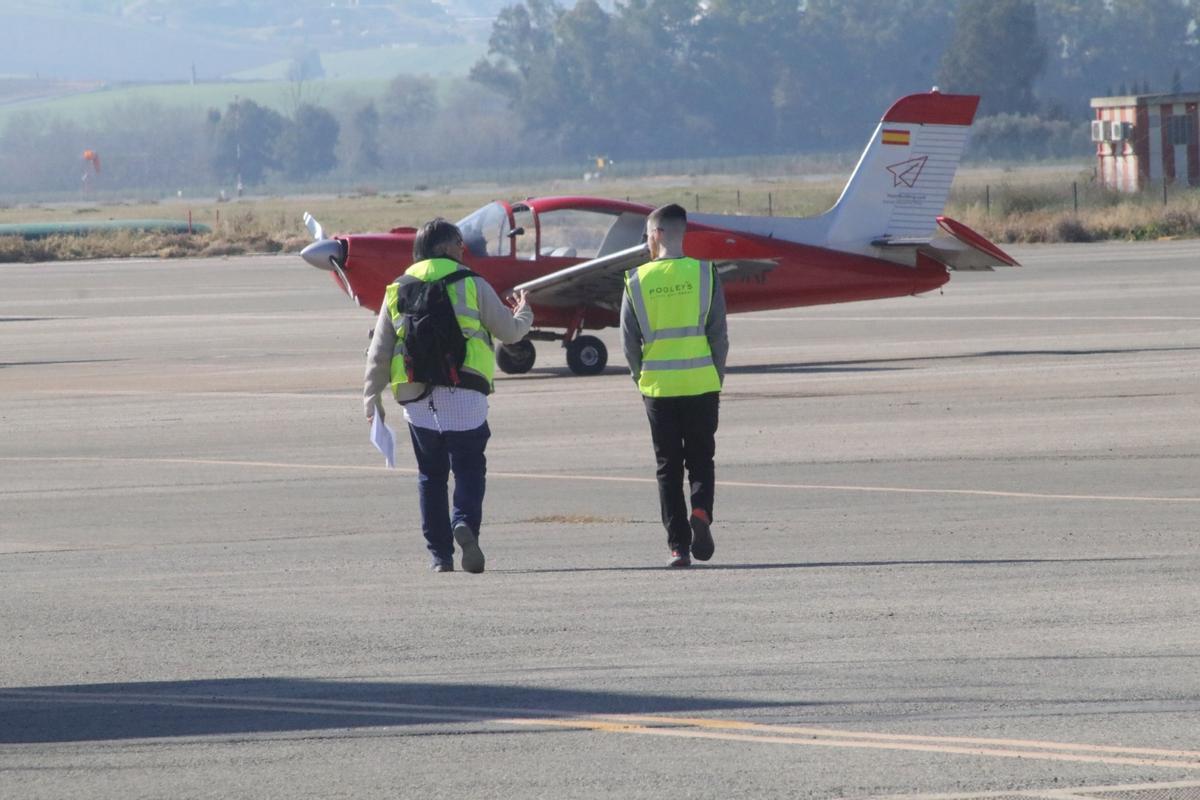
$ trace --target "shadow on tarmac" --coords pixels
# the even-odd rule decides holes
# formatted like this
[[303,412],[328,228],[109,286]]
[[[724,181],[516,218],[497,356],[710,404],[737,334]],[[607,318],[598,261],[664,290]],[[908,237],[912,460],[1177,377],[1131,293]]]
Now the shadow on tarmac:
[[271,733],[311,730],[456,723],[467,724],[515,718],[545,718],[614,713],[651,714],[753,708],[810,706],[816,703],[776,703],[496,685],[407,682],[366,682],[288,678],[233,679],[78,685],[0,689],[0,744],[56,743],[189,736]]
[[10,367],[33,366],[55,366],[81,364],[108,363],[126,362],[130,359],[105,358],[107,359],[84,359],[62,360],[31,361],[13,362],[0,362],[0,368]]
[[[526,373],[518,375],[510,375],[509,377],[547,378],[552,377],[577,377],[567,366],[558,367],[554,366],[535,366]],[[614,364],[606,367],[596,375],[629,375],[629,369],[623,364]]]
[[628,566],[544,568],[533,569],[491,570],[496,573],[523,574],[601,572],[667,571],[674,572],[721,570],[780,570],[826,568],[863,568],[897,566],[943,566],[948,565],[971,566],[1092,563],[1101,562],[1123,562],[1151,560],[1147,557],[1125,557],[996,559],[941,559],[858,561],[767,563],[714,563],[694,562],[689,569],[672,568],[666,565],[666,558],[661,565],[647,564]]
[[727,367],[727,374],[768,374],[782,372],[811,373],[836,372],[862,372],[916,369],[916,366],[886,366],[896,364],[918,364],[924,362],[984,359],[1031,356],[1084,356],[1200,351],[1198,347],[1154,347],[1147,348],[1061,349],[1029,350],[1001,350],[955,354],[837,361],[747,365]]
[[[759,374],[792,373],[809,374],[898,371],[918,369],[921,362],[985,359],[1030,356],[1084,356],[1189,351],[1200,350],[1195,347],[1158,347],[1148,348],[1062,349],[1030,350],[1002,350],[942,355],[816,362],[800,362],[727,366],[726,374]],[[516,377],[537,378],[570,377],[574,374],[566,367],[542,366]],[[608,365],[599,375],[629,375],[629,369],[623,365]],[[905,363],[912,366],[898,366]]]

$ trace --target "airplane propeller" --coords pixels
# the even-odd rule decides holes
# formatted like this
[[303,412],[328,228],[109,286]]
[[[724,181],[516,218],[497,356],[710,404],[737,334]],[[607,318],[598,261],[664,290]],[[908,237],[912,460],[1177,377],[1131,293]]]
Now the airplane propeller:
[[306,227],[314,238],[314,242],[305,247],[300,254],[303,259],[315,267],[322,269],[333,271],[344,290],[354,303],[358,304],[358,299],[349,282],[342,265],[345,259],[345,243],[337,239],[325,238],[322,225],[309,213],[305,211],[303,218]]

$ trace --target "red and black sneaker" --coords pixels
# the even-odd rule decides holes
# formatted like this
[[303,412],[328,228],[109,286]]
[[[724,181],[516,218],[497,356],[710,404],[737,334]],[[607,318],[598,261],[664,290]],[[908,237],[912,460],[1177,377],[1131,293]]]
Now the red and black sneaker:
[[677,568],[690,567],[692,563],[689,550],[681,548],[672,549],[671,558],[668,563],[670,567]]

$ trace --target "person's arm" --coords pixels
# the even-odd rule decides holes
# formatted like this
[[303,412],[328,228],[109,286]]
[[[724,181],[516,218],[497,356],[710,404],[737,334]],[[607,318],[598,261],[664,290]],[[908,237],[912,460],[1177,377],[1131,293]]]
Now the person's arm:
[[642,351],[643,339],[638,320],[629,296],[627,285],[622,294],[622,302],[620,316],[620,321],[622,344],[625,357],[635,384],[639,381],[642,364]]
[[729,347],[726,314],[726,306],[721,282],[714,267],[712,274],[713,284],[713,291],[705,331],[719,379],[723,385],[725,375],[726,361]]
[[365,413],[368,420],[372,419],[377,409],[383,414],[380,394],[390,382],[391,361],[395,346],[396,333],[385,301],[380,310],[367,354],[363,396]]
[[482,326],[496,339],[504,343],[514,343],[524,338],[528,333],[533,323],[533,313],[531,307],[522,301],[514,311],[508,308],[486,280],[474,278]]

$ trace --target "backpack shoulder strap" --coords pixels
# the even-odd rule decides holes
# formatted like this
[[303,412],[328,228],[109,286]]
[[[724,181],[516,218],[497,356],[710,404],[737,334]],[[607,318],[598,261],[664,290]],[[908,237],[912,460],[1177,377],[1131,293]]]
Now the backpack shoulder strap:
[[425,281],[418,279],[401,283],[398,295],[400,312],[405,313],[416,303],[419,297],[425,296],[432,284],[439,284],[444,288],[451,284],[469,277],[479,277],[478,274],[468,269],[460,269],[438,279],[430,281]]
[[438,279],[443,285],[448,285],[470,277],[479,277],[478,274],[468,269],[460,269]]

